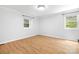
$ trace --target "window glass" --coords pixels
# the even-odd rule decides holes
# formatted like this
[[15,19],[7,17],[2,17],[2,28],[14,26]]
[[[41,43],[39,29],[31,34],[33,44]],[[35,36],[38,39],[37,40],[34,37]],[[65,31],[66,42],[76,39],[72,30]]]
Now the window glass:
[[67,16],[66,19],[66,28],[77,28],[77,16]]
[[29,20],[28,19],[24,19],[24,27],[27,28],[29,27]]

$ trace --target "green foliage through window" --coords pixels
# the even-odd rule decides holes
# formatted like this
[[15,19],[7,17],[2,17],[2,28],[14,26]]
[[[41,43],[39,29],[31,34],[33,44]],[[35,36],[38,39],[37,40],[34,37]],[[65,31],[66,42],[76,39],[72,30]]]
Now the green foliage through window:
[[69,28],[76,28],[77,26],[77,16],[68,16],[70,17],[66,17],[66,27]]

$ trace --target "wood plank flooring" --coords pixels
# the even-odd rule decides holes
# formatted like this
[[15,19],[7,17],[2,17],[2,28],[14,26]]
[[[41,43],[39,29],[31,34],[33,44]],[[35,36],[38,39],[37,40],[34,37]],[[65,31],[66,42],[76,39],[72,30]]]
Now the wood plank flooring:
[[78,55],[79,51],[79,43],[77,42],[67,40],[55,38],[47,37],[48,36],[43,36],[37,35],[39,36],[36,36],[29,38],[21,40],[14,41],[3,45],[0,45],[0,54],[72,54],[77,53]]

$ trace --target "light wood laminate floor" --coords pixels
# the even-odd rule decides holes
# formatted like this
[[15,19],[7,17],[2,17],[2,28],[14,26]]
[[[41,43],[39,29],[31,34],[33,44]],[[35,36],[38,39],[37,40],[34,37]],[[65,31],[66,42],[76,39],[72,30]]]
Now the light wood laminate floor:
[[77,42],[66,40],[57,38],[53,38],[45,36],[40,36],[39,34],[38,36],[34,36],[29,38],[24,39],[15,41],[9,43],[3,44],[5,45],[0,45],[0,54],[63,54],[64,53],[65,54],[70,53],[68,54],[79,53],[79,43]]

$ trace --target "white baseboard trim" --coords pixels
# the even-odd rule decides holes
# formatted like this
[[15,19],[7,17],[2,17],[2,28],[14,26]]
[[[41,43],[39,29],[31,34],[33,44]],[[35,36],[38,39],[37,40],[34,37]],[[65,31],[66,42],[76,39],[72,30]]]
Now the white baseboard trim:
[[31,36],[27,36],[14,39],[8,40],[9,41],[0,42],[0,44],[4,44],[7,43],[18,40],[23,40],[21,39],[28,38],[33,36],[37,36],[35,35],[29,35]]
[[51,37],[53,37],[65,40],[77,41],[79,40],[70,39],[65,37],[64,37],[57,35],[48,35],[42,34],[40,35]]
[[[36,34],[37,35],[32,35],[25,37],[27,36],[18,38],[15,39],[2,42],[0,42],[0,44],[3,44],[8,43],[13,41],[20,40],[26,38],[32,37],[38,35]],[[78,41],[79,40],[70,39],[63,37],[56,35],[48,35],[42,34],[40,35],[51,37],[53,37],[66,40]]]

